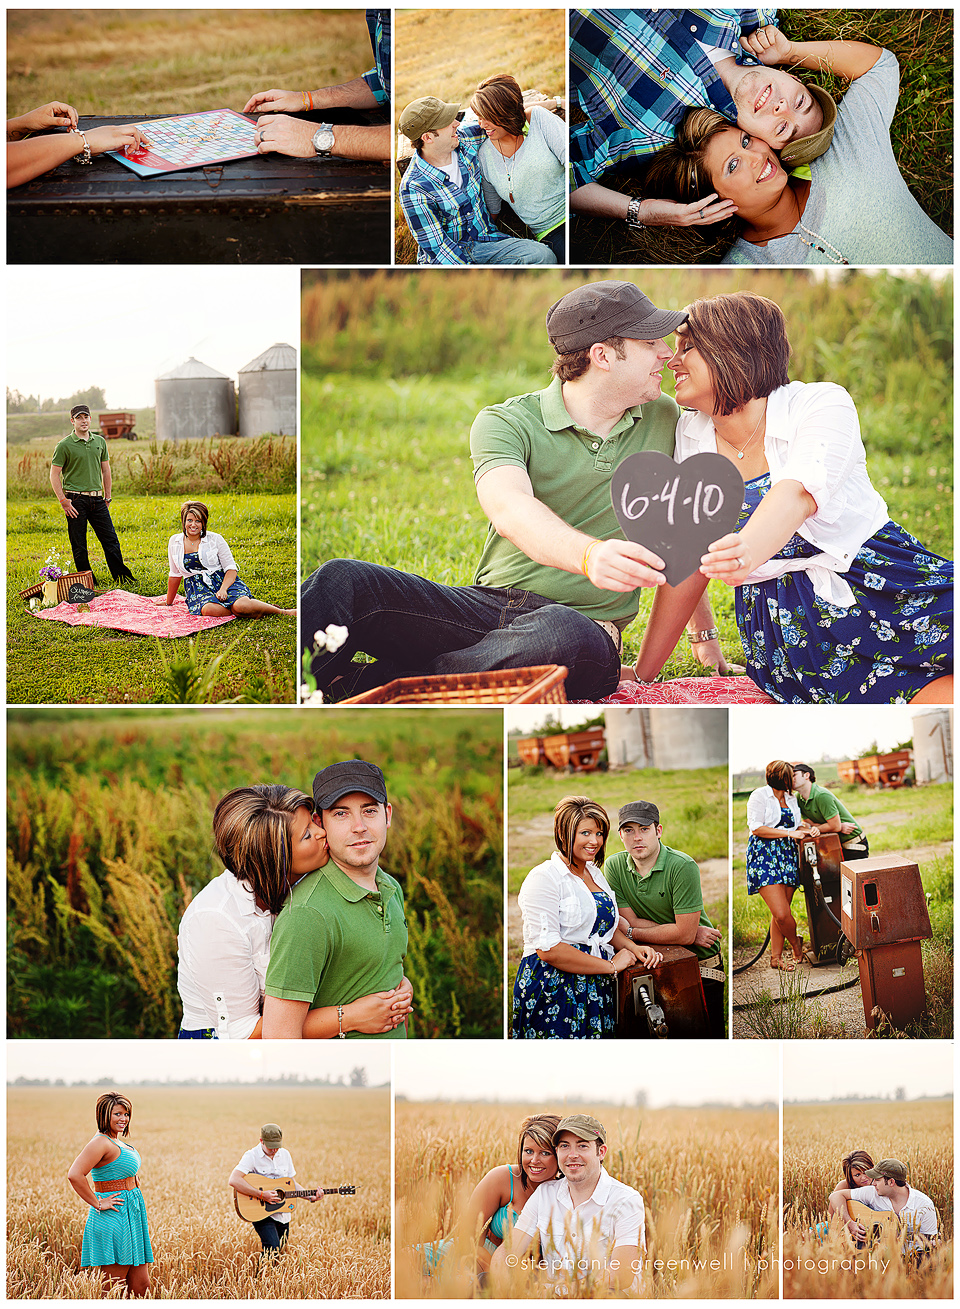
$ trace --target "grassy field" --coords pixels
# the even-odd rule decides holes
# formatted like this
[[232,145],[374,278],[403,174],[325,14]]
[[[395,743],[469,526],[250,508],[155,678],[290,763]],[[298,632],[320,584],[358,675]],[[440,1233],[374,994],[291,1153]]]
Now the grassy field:
[[[469,450],[469,430],[479,408],[548,384],[552,352],[544,338],[543,315],[554,299],[600,273],[527,270],[521,275],[478,269],[429,277],[409,271],[304,276],[303,318],[301,560],[304,577],[329,558],[352,557],[401,568],[449,585],[470,584],[488,524],[475,496]],[[890,514],[936,551],[952,553],[952,284],[851,273],[839,284],[815,283],[805,273],[652,270],[644,274],[643,288],[658,305],[682,305],[699,296],[742,288],[774,297],[786,314],[793,347],[791,377],[808,381],[831,380],[847,387],[857,404],[872,480],[887,500]],[[730,588],[712,582],[709,589],[727,659],[743,661]],[[641,593],[639,618],[625,633],[625,658],[635,658],[653,596]],[[667,676],[693,675],[700,668],[684,642],[665,667]],[[664,390],[671,392],[673,375],[666,372]],[[350,373],[343,371],[343,359],[355,361]]]
[[[110,629],[74,627],[33,616],[17,592],[38,581],[38,571],[52,549],[60,550],[64,566],[70,566],[69,546],[63,513],[51,493],[46,499],[11,500],[7,512],[7,703],[150,703],[163,694],[164,674],[156,639]],[[239,565],[240,575],[255,597],[287,608],[296,605],[296,499],[294,495],[204,494],[210,513],[210,528],[225,536]],[[271,615],[255,620],[237,619],[195,637],[198,662],[204,667],[223,654],[214,682],[212,699],[246,698],[290,703],[296,695],[296,619]],[[110,508],[127,563],[138,580],[123,588],[156,597],[167,592],[167,542],[178,526],[182,495],[126,494],[118,476],[118,496]],[[113,586],[95,535],[87,530],[91,564],[102,589]],[[168,662],[189,658],[187,638],[164,640],[163,655]]]
[[252,93],[274,87],[299,90],[339,84],[357,76],[371,66],[370,42],[362,10],[233,9],[45,10],[11,10],[7,26],[8,116],[17,115],[53,99],[67,100],[83,115],[175,114],[225,107],[241,110]]
[[[609,1147],[605,1166],[612,1176],[640,1191],[645,1201],[647,1255],[641,1275],[641,1299],[764,1299],[778,1296],[774,1258],[777,1252],[778,1126],[776,1112],[699,1109],[642,1110],[576,1103],[576,1111],[596,1114],[607,1126]],[[471,1294],[472,1242],[455,1228],[472,1189],[487,1170],[514,1158],[517,1125],[534,1109],[530,1104],[398,1103],[396,1107],[396,1294],[399,1299],[463,1298]],[[425,1279],[421,1274],[422,1258],[412,1247],[453,1235],[457,1240],[439,1275]],[[537,1298],[536,1274],[517,1269],[510,1297]],[[586,1278],[579,1284],[565,1285],[558,1294],[573,1298],[608,1298]],[[722,1271],[709,1271],[709,1260],[723,1261]]]
[[[35,413],[13,414],[8,413],[6,417],[6,439],[7,447],[42,441],[46,438],[55,438],[54,443],[70,431],[69,410]],[[155,438],[155,408],[129,410],[136,415],[135,430],[138,440]],[[122,451],[132,444],[125,439],[118,439],[108,446],[112,461],[120,456]],[[10,452],[8,447],[8,495],[9,491],[9,470]],[[53,445],[49,447],[52,454]]]
[[173,1037],[181,1019],[175,972],[177,924],[194,894],[223,869],[212,848],[211,817],[218,798],[234,787],[274,780],[309,791],[316,768],[341,758],[377,760],[385,773],[395,816],[381,867],[401,880],[410,940],[405,969],[414,987],[416,1011],[411,1033],[423,1037],[497,1037],[502,1031],[502,717],[497,711],[221,710],[11,711],[8,715],[9,1034],[21,1037]]
[[[133,1089],[130,1141],[142,1155],[141,1182],[153,1248],[152,1295],[163,1299],[386,1299],[390,1293],[390,1097],[387,1089],[268,1088],[217,1087]],[[11,1156],[11,1180],[20,1200],[8,1213],[7,1296],[11,1299],[87,1300],[100,1298],[98,1273],[80,1269],[80,1249],[87,1208],[65,1180],[68,1166],[95,1132],[97,1087],[9,1089],[6,1123]],[[280,1119],[302,1185],[356,1185],[355,1196],[330,1196],[312,1206],[303,1201],[293,1214],[287,1252],[274,1264],[260,1267],[258,1234],[236,1215],[227,1179],[243,1153],[255,1144],[260,1123]],[[355,1130],[360,1115],[365,1129]]]
[[[479,82],[495,73],[510,72],[525,90],[536,89],[547,95],[563,95],[566,83],[565,56],[565,13],[564,9],[480,10],[457,10],[453,25],[448,10],[397,10],[394,99],[397,118],[407,104],[423,95],[433,95],[466,108]],[[415,264],[417,247],[397,203],[395,226],[396,263]]]
[[[783,1104],[784,1292],[785,1298],[899,1300],[952,1298],[954,1214],[952,1100],[906,1102]],[[896,1157],[908,1166],[911,1182],[931,1198],[939,1211],[943,1244],[918,1271],[889,1251],[874,1251],[874,1257],[889,1264],[888,1268],[852,1268],[851,1262],[856,1255],[847,1237],[833,1221],[827,1238],[820,1244],[810,1229],[826,1217],[826,1199],[842,1175],[840,1160],[853,1149],[866,1149],[874,1159]]]
[[[891,127],[891,140],[899,169],[919,204],[946,233],[953,234],[953,12],[948,9],[879,9],[780,9],[779,26],[793,40],[858,39],[892,50],[900,64],[900,92],[898,109]],[[622,222],[578,217],[571,227],[571,262],[615,264],[698,263],[716,262],[730,243],[696,235],[696,229],[656,228],[631,238]],[[801,73],[802,80],[817,80],[841,100],[846,83],[828,72],[816,75]],[[630,194],[643,194],[639,181],[625,178],[617,186]],[[584,121],[577,105],[573,121]]]
[[[928,1005],[925,1017],[902,1035],[946,1039],[953,1036],[953,787],[948,784],[879,791],[844,784],[831,788],[862,825],[869,840],[871,856],[894,852],[917,862],[928,904],[933,936],[921,944]],[[747,896],[745,879],[746,799],[734,802],[733,915],[734,948],[757,952],[770,925],[770,914],[759,895]],[[798,891],[791,903],[799,934],[810,941],[802,891]],[[810,1029],[790,1035],[841,1035],[837,1032]],[[856,961],[847,963],[843,980],[856,975]],[[896,1035],[884,1028],[883,1036]]]

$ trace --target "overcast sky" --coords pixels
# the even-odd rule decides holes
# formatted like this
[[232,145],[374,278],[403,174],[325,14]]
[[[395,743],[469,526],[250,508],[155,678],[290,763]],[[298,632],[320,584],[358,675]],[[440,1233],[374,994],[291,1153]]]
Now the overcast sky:
[[710,1043],[650,1041],[620,1042],[458,1042],[455,1047],[419,1042],[395,1046],[394,1091],[411,1099],[470,1100],[483,1099],[562,1106],[565,1094],[633,1104],[637,1090],[646,1090],[650,1107],[672,1104],[695,1105],[706,1101],[739,1103],[776,1100],[779,1093],[779,1051],[775,1042]]
[[826,754],[830,759],[859,757],[875,739],[884,753],[894,745],[913,736],[912,715],[919,711],[906,706],[839,706],[746,706],[730,711],[730,768],[735,773],[751,769],[761,770],[773,759],[801,760],[813,764]]
[[291,267],[239,266],[101,266],[93,267],[7,267],[7,387],[24,395],[59,398],[94,385],[104,387],[109,408],[151,408],[155,402],[154,380],[193,356],[236,381],[239,370],[276,342],[299,348],[299,269]]
[[247,1041],[104,1041],[31,1041],[7,1043],[7,1081],[20,1077],[91,1081],[110,1076],[119,1084],[131,1079],[204,1078],[250,1084],[293,1073],[315,1078],[349,1079],[350,1070],[359,1065],[366,1068],[369,1086],[389,1081],[390,1066],[389,1051],[383,1043],[326,1041],[279,1042]]
[[890,1042],[876,1041],[784,1042],[783,1083],[785,1099],[822,1099],[841,1098],[850,1094],[864,1095],[873,1090],[884,1097],[902,1086],[909,1098],[948,1095],[953,1089],[953,1043],[937,1041]]

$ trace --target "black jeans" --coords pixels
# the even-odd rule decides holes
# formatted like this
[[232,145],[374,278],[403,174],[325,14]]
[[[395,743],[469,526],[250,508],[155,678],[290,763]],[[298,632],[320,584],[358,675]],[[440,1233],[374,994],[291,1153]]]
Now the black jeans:
[[77,514],[76,518],[66,517],[67,529],[76,572],[90,570],[90,564],[87,546],[87,525],[91,526],[104,552],[107,567],[115,581],[134,580],[133,575],[124,563],[118,537],[111,518],[109,507],[104,499],[70,492],[65,492]]
[[289,1223],[284,1223],[273,1217],[269,1216],[252,1223],[260,1238],[264,1254],[275,1255],[280,1253],[285,1246],[289,1231]]
[[[620,659],[611,637],[593,621],[572,608],[520,589],[477,586],[450,587],[379,565],[350,559],[329,561],[306,579],[301,588],[301,628],[306,649],[313,649],[314,633],[332,624],[348,628],[347,642],[333,654],[325,652],[312,659],[312,670],[324,695],[339,676],[333,699],[341,699],[380,686],[397,677],[474,672],[560,663],[569,669],[565,690],[570,700],[594,700],[613,693],[620,680]],[[375,664],[352,664],[352,655],[359,651],[375,657]]]

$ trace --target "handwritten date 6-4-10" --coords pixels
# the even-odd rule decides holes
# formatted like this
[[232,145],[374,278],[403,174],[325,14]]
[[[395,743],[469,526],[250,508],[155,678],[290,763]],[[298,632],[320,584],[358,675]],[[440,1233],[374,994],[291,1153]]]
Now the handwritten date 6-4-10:
[[[667,510],[666,521],[671,527],[675,522],[675,512],[680,477],[667,481],[660,492],[651,496],[640,495],[630,500],[630,483],[624,484],[621,495],[621,510],[625,518],[634,521],[641,518],[652,504],[658,503]],[[693,524],[699,524],[703,520],[713,520],[725,504],[722,488],[713,483],[704,484],[702,480],[698,480],[692,494],[683,497],[679,502],[681,508],[692,504],[691,516]]]

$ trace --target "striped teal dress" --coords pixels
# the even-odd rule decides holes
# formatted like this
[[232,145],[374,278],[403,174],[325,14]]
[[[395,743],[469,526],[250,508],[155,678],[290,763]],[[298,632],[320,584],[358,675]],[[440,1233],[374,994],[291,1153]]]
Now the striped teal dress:
[[[123,1202],[119,1209],[89,1210],[83,1236],[81,1259],[81,1268],[110,1265],[137,1266],[153,1262],[144,1200],[141,1190],[137,1188],[117,1191]],[[139,1153],[131,1146],[117,1140],[121,1153],[115,1161],[90,1170],[91,1181],[101,1183],[124,1180],[136,1176],[141,1162]],[[102,1200],[113,1193],[99,1192]]]

